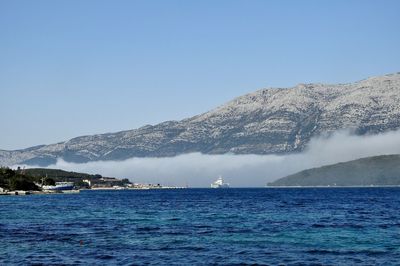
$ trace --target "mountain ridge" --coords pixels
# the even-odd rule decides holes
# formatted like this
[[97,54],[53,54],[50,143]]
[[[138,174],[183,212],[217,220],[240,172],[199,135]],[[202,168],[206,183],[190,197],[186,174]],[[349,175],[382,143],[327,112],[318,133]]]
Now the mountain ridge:
[[266,88],[237,97],[230,101],[207,112],[177,121],[167,121],[154,125],[148,125],[132,130],[76,137],[64,142],[37,146],[15,151],[0,151],[0,165],[26,164],[44,166],[54,163],[61,157],[66,161],[79,163],[100,160],[122,160],[132,157],[165,157],[194,152],[200,152],[206,154],[283,154],[301,152],[312,137],[342,129],[353,129],[356,134],[374,134],[400,128],[400,108],[397,103],[400,102],[400,72],[366,79],[354,83],[336,84],[328,84],[317,83],[299,84],[290,88]]

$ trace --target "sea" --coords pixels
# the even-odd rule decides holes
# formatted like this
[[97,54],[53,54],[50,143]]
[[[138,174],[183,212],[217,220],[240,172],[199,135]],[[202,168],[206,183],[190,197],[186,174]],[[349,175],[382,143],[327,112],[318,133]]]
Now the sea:
[[400,188],[233,188],[229,189],[170,189],[148,190],[82,191],[78,194],[11,196],[0,196],[0,265],[400,265]]

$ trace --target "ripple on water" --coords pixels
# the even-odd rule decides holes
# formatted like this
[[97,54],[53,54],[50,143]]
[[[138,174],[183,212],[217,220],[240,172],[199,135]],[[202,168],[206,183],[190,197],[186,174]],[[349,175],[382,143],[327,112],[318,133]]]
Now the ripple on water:
[[76,195],[9,197],[0,197],[0,265],[18,264],[71,265],[134,265],[143,264],[190,265],[194,264],[243,265],[310,265],[325,265],[372,264],[393,265],[400,264],[400,189],[372,189],[236,189],[224,190],[198,189],[159,191],[86,191]]

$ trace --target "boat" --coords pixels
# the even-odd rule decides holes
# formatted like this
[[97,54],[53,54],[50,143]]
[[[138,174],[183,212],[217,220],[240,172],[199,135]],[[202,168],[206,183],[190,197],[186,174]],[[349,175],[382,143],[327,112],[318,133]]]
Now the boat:
[[45,190],[54,190],[58,191],[69,190],[73,190],[74,186],[74,183],[72,182],[56,182],[55,185],[46,185],[41,187]]
[[229,188],[229,183],[224,183],[223,179],[220,175],[219,177],[216,181],[211,184],[211,188]]

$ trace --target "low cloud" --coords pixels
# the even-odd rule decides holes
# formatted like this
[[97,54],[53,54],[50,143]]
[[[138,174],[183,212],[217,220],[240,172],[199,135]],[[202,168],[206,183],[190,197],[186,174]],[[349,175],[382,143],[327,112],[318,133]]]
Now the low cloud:
[[281,177],[309,168],[371,156],[389,154],[400,154],[400,131],[394,131],[376,135],[356,136],[347,131],[340,131],[328,137],[313,138],[304,152],[296,154],[282,155],[233,155],[229,154],[221,155],[206,155],[198,153],[187,154],[174,157],[160,158],[133,158],[122,161],[99,161],[80,164],[66,162],[60,159],[48,168],[59,168],[79,172],[84,172],[129,179],[134,182],[153,183],[160,183],[166,185],[174,185],[196,187],[206,187],[220,175],[233,186],[246,187],[262,186]]

